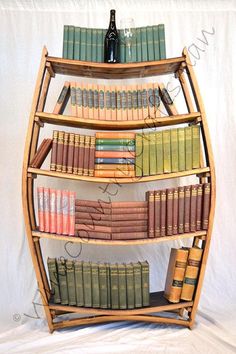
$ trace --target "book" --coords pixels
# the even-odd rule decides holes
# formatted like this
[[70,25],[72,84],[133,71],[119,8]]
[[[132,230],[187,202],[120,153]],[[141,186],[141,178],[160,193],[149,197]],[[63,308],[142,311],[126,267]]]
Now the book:
[[63,259],[58,259],[57,261],[58,277],[60,293],[61,303],[63,305],[67,305],[69,304],[68,289],[66,273],[66,267],[65,260]]
[[150,84],[147,84],[147,88],[148,104],[148,112],[149,112],[148,116],[150,119],[154,119],[155,117],[155,100],[153,88],[153,84],[152,83],[148,83]]
[[69,98],[70,94],[70,82],[66,81],[61,91],[55,106],[53,110],[53,114],[63,114],[65,108]]
[[77,114],[75,114],[79,117],[83,117],[83,93],[82,88],[80,83],[76,83],[76,106]]
[[43,188],[43,197],[44,215],[44,232],[50,232],[50,193],[49,188]]
[[127,119],[129,120],[133,120],[132,104],[132,95],[131,86],[127,86],[127,92],[126,90],[127,100]]
[[69,59],[73,59],[74,57],[74,34],[75,30],[74,26],[69,26],[68,31],[68,41],[67,54],[67,58]]
[[115,240],[119,240],[125,239],[123,240],[139,239],[143,239],[148,237],[148,233],[146,232],[123,232],[119,233],[112,233],[112,239]]
[[97,144],[96,147],[96,151],[100,151],[119,152],[132,152],[133,156],[135,155],[135,145],[103,145]]
[[97,32],[97,41],[96,48],[97,46],[96,57],[96,62],[102,62],[104,61],[103,54],[103,34],[102,29],[98,29],[96,30]]
[[185,192],[184,187],[180,186],[182,187],[178,187],[178,232],[179,234],[184,233],[184,220],[185,202]]
[[65,132],[63,136],[63,146],[62,161],[62,165],[61,172],[66,173],[67,171],[68,157],[68,153],[69,137],[69,133]]
[[126,269],[125,264],[118,264],[117,268],[118,270],[118,281],[119,287],[118,291],[119,295],[119,309],[126,309],[127,307],[127,293],[126,274]]
[[160,223],[160,228],[161,236],[165,236],[166,234],[166,190],[161,190],[160,195],[160,205],[161,212]]
[[61,301],[58,276],[57,265],[55,258],[49,258],[48,256],[47,263],[49,275],[50,284],[51,290],[50,289],[51,299],[54,304],[61,303]]
[[124,170],[119,171],[118,169],[112,170],[99,170],[95,169],[94,173],[94,177],[109,178],[130,178],[135,177],[135,173],[134,171]]
[[149,306],[150,304],[150,297],[149,293],[150,291],[149,272],[149,265],[147,261],[142,261],[144,262],[139,262],[141,266],[141,273],[142,291],[142,306]]
[[141,118],[145,120],[147,119],[151,117],[149,117],[148,104],[148,86],[147,84],[143,84],[142,87],[141,95],[142,101],[142,112],[143,118]]
[[118,268],[117,264],[110,264],[110,279],[111,297],[111,308],[114,309],[119,309],[119,287],[118,272]]
[[160,55],[160,59],[166,59],[166,54],[165,37],[165,28],[164,24],[159,24],[158,27],[159,43]]
[[101,120],[105,120],[105,87],[103,85],[99,85],[98,87],[99,93],[99,109],[98,107],[99,113],[99,119]]
[[134,166],[135,162],[135,159],[133,158],[95,158],[95,164],[133,164]]
[[74,153],[75,144],[74,142],[75,138],[75,134],[73,133],[69,133],[68,151],[67,162],[67,173],[73,173],[73,169]]
[[154,52],[154,60],[157,60],[157,62],[160,58],[160,52],[159,39],[158,26],[152,26],[153,32],[153,36]]
[[[103,147],[107,146],[108,149],[112,146],[119,148],[123,147],[127,149],[130,151],[133,151],[132,148],[135,147],[135,135],[133,139],[127,138],[115,138],[115,136],[112,137],[114,138],[98,138],[97,135],[99,133],[96,133],[96,149],[97,151],[98,147],[103,146]],[[128,149],[132,149],[130,150]]]
[[92,284],[92,307],[96,308],[100,307],[100,296],[99,281],[99,277],[98,264],[92,262],[91,265]]
[[209,219],[210,203],[210,194],[211,192],[210,187],[210,183],[204,183],[203,186],[203,199],[202,216],[202,228],[203,230],[207,230],[208,228]]
[[80,31],[80,59],[81,61],[85,61],[86,59],[86,35],[87,33],[86,28],[81,28]]
[[79,150],[78,167],[78,175],[83,175],[84,163],[84,149],[85,137],[84,135],[80,135],[79,138]]
[[163,142],[163,135],[161,130],[160,132],[156,132],[156,166],[156,170],[157,174],[163,174],[164,170],[164,159]]
[[148,26],[146,27],[147,39],[147,53],[148,61],[153,61],[154,59],[154,41],[153,32],[153,28],[152,26]]
[[135,303],[135,307],[137,308],[142,307],[142,283],[141,268],[141,264],[139,263],[133,263],[134,275],[134,287]]
[[105,263],[106,268],[107,280],[107,307],[110,308],[111,308],[111,276],[110,265],[109,263]]
[[183,249],[185,248],[179,249],[171,248],[171,250],[168,267],[166,280],[165,285],[164,296],[169,302],[174,303],[178,303],[180,300],[181,293],[183,285],[185,270],[187,263],[188,253],[189,253],[188,249]]
[[110,88],[110,98],[111,110],[111,114],[110,118],[111,120],[115,120],[117,119],[116,114],[116,88],[113,84]]
[[66,260],[66,273],[68,292],[68,303],[71,307],[72,306],[76,305],[76,294],[75,283],[74,266],[74,262],[70,260]]
[[128,108],[127,95],[126,88],[125,86],[121,86],[121,119],[124,121],[128,120]]
[[165,130],[161,133],[163,133],[163,147],[164,165],[164,173],[168,173],[172,172],[171,169],[171,145],[170,134],[170,130]]
[[178,200],[178,188],[174,188],[173,191],[173,235],[179,234],[178,233],[178,209],[179,205]]
[[77,175],[78,174],[78,170],[79,154],[79,138],[80,140],[79,134],[75,134],[74,139],[74,149],[73,164],[73,168],[72,170],[73,174]]
[[191,185],[191,193],[190,210],[190,232],[195,232],[196,230],[196,221],[197,203],[197,193],[198,185]]
[[168,91],[165,87],[163,83],[160,83],[159,86],[159,90],[161,98],[165,108],[169,115],[178,115],[178,112],[172,99]]
[[50,166],[50,170],[52,171],[56,171],[57,154],[57,148],[58,138],[59,132],[56,130],[53,131],[52,146],[51,157]]
[[79,306],[84,306],[84,300],[83,277],[83,265],[82,261],[80,261],[76,260],[74,264],[75,280],[76,299],[76,305]]
[[178,133],[177,129],[172,129],[170,130],[171,136],[171,168],[172,172],[178,172],[179,170],[179,161],[178,144]]
[[95,158],[131,158],[131,159],[135,158],[135,152],[133,151],[106,151],[102,150],[100,151],[96,149],[95,154]]
[[80,35],[80,27],[75,27],[74,32],[74,54],[73,59],[78,60],[80,60],[80,44],[81,40]]
[[126,264],[126,273],[127,291],[127,308],[129,309],[133,309],[135,306],[134,287],[134,274],[133,265],[131,262],[130,264]]
[[99,283],[100,301],[100,307],[103,308],[108,308],[108,289],[107,272],[107,268],[105,263],[101,263],[98,265],[99,275]]
[[142,85],[140,84],[138,85],[137,86],[137,96],[138,112],[138,119],[140,120],[144,120],[143,112],[142,99]]
[[177,129],[178,139],[178,154],[179,160],[178,158],[179,165],[178,167],[179,171],[185,171],[185,156],[186,158],[185,149],[185,129],[183,128],[179,128]]
[[200,166],[200,126],[198,125],[193,125],[192,128],[192,168],[199,168]]
[[56,190],[50,188],[49,191],[49,232],[52,233],[56,233]]
[[150,135],[147,133],[142,135],[143,149],[142,160],[143,172],[143,176],[148,176],[150,173],[150,163],[149,159],[150,149],[149,145],[150,143]]
[[152,175],[156,175],[157,173],[157,165],[156,144],[156,133],[149,133],[149,139],[150,137],[149,144],[149,174]]
[[68,235],[69,229],[69,192],[66,190],[62,190],[62,234],[64,235]]
[[141,177],[143,173],[143,142],[142,135],[137,133],[136,135],[135,144],[136,151],[135,168],[135,174],[137,177]]
[[147,32],[146,27],[141,27],[141,49],[142,57],[141,55],[142,61],[143,62],[148,61],[148,55],[147,38]]
[[185,127],[185,169],[187,170],[191,170],[192,168],[192,131],[191,127]]
[[138,102],[137,89],[137,85],[133,85],[131,86],[132,102],[132,114],[133,120],[138,120]]
[[159,92],[159,89],[158,84],[153,84],[153,90],[154,102],[154,106],[155,118],[159,118],[160,117],[162,112],[161,103]]
[[64,133],[63,131],[59,131],[58,134],[57,146],[56,159],[56,171],[58,172],[62,172],[62,166],[63,156],[64,138]]
[[141,28],[136,28],[136,58],[137,62],[141,62],[142,60],[142,56],[141,39]]
[[190,232],[190,211],[191,193],[191,186],[185,186],[184,189],[184,232],[186,233]]
[[71,82],[70,84],[71,98],[71,116],[75,116],[77,115],[76,102],[76,84],[75,82]]
[[98,85],[93,84],[92,86],[93,88],[93,98],[94,102],[93,109],[93,118],[95,119],[99,119],[99,94]]
[[[135,138],[135,133],[129,132],[96,132],[96,139],[124,139],[134,140]],[[115,142],[110,143],[113,145],[114,143]],[[123,142],[127,142],[127,140],[126,141]],[[102,142],[103,144],[105,143],[103,142]],[[117,143],[120,144],[120,142]]]
[[166,202],[167,206],[166,213],[166,222],[167,220],[166,227],[166,232],[167,236],[171,236],[173,233],[173,190],[172,188],[168,188],[166,191]]
[[154,201],[154,191],[149,191],[146,193],[146,197],[148,202],[148,236],[151,237],[151,238],[155,236],[155,220]]
[[43,139],[43,140],[33,158],[30,163],[30,166],[34,168],[40,168],[42,164],[46,158],[48,154],[51,149],[52,145],[52,139]]
[[63,224],[62,217],[62,194],[61,190],[56,190],[56,234],[62,234],[62,222]]
[[94,175],[95,161],[95,137],[93,136],[90,137],[89,155],[89,165],[88,174],[89,176],[93,176]]
[[160,193],[162,192],[158,191],[154,191],[154,228],[155,228],[154,232],[154,236],[156,237],[160,237],[161,235],[161,210]]
[[104,114],[105,112],[104,119],[107,120],[111,120],[111,95],[110,86],[105,86],[105,110]]
[[87,88],[88,102],[88,117],[89,119],[93,119],[94,117],[94,92],[92,88],[93,86],[92,84],[88,84]]
[[69,58],[67,57],[68,43],[68,35],[69,27],[68,25],[64,25],[63,34],[63,46],[62,57],[65,58]]
[[42,187],[37,187],[37,191],[38,209],[38,217],[39,231],[44,232],[44,190],[43,192],[44,188]]
[[83,171],[83,175],[88,176],[89,174],[89,157],[90,141],[90,136],[86,135],[85,137],[84,152],[84,160]]
[[119,85],[115,87],[116,93],[116,112],[117,120],[122,120],[122,114],[121,97],[121,85],[120,87]]
[[89,262],[83,262],[82,268],[83,274],[83,281],[84,299],[84,306],[87,307],[92,307],[92,280],[91,267],[91,263]]
[[197,231],[201,230],[202,224],[202,200],[203,200],[202,196],[203,192],[203,188],[202,184],[199,184],[197,188],[197,201],[196,222],[196,231]]
[[70,236],[74,236],[75,234],[75,203],[76,193],[72,191],[69,191],[69,218],[68,233]]
[[86,61],[92,61],[92,29],[90,28],[86,28]]

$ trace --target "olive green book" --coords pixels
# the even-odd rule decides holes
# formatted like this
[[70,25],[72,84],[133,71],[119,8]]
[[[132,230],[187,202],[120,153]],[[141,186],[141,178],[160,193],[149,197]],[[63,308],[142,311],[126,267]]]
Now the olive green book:
[[99,273],[99,282],[100,300],[100,307],[103,308],[108,308],[108,296],[107,277],[107,271],[106,264],[104,263],[100,263],[98,267]]
[[74,26],[69,26],[68,33],[68,43],[67,58],[69,59],[73,59],[74,57]]
[[96,30],[97,34],[97,38],[96,53],[96,62],[103,62],[103,33],[102,29],[98,29]]
[[192,130],[191,126],[189,127],[185,127],[185,159],[186,167],[185,165],[186,170],[191,170],[192,168]]
[[152,26],[148,26],[146,27],[147,35],[147,47],[148,57],[148,61],[153,61],[154,59],[154,45],[153,30]]
[[200,126],[198,125],[193,125],[192,128],[192,168],[199,168],[200,166]]
[[96,62],[97,54],[97,29],[93,28],[95,29],[92,29],[91,42],[92,49],[91,56],[91,60],[92,62]]
[[178,128],[178,147],[179,165],[179,171],[185,171],[185,129],[183,128]]
[[81,43],[80,34],[80,27],[75,27],[74,40],[74,59],[76,60],[80,60],[80,41]]
[[91,267],[91,263],[89,262],[83,262],[83,280],[84,298],[84,306],[87,307],[92,307],[92,282]]
[[143,160],[143,176],[148,176],[149,174],[150,168],[149,170],[150,165],[149,160],[149,151],[150,137],[148,133],[142,135],[143,147],[143,152],[142,156]]
[[151,133],[149,134],[150,138],[150,142],[149,149],[150,151],[149,156],[150,174],[151,175],[156,175],[157,173],[157,163],[156,158],[157,160],[156,149],[156,133]]
[[75,283],[74,266],[74,262],[70,260],[66,260],[66,272],[68,291],[68,295],[69,305],[74,306],[72,305],[76,305],[76,294]]
[[49,276],[50,283],[51,289],[51,294],[53,303],[61,303],[60,292],[59,286],[58,275],[56,259],[54,258],[48,258],[47,261]]
[[68,296],[68,290],[66,273],[66,269],[65,260],[60,259],[58,260],[57,261],[58,275],[60,292],[61,300],[61,304],[64,305],[68,305],[69,301]]
[[148,56],[147,39],[147,34],[146,27],[142,27],[141,30],[141,44],[142,58],[142,62],[144,62],[148,60]]
[[160,55],[160,59],[166,59],[166,53],[165,36],[165,28],[164,24],[160,24],[158,25],[159,41]]
[[142,134],[140,134],[136,133],[135,138],[136,153],[135,156],[135,172],[137,177],[141,177],[143,172],[143,143]]
[[87,31],[86,36],[86,61],[91,61],[92,59],[92,30],[91,28],[87,28],[86,31]]
[[142,289],[141,272],[141,264],[139,263],[135,263],[133,264],[134,272],[134,287],[135,303],[135,307],[142,307]]
[[119,292],[118,273],[118,269],[117,264],[111,264],[110,267],[110,275],[111,299],[111,308],[114,309],[119,309]]
[[92,284],[92,306],[96,308],[100,307],[100,296],[99,281],[99,277],[98,264],[96,263],[91,263]]
[[81,28],[80,31],[80,59],[81,61],[85,61],[86,59],[86,31],[87,33],[86,28]]
[[126,309],[127,307],[127,295],[126,276],[126,269],[124,264],[118,264],[118,274],[119,292],[119,309]]
[[142,55],[141,40],[141,28],[136,28],[136,54],[137,62],[141,62],[142,60]]
[[150,290],[149,271],[149,263],[146,261],[142,262],[140,262],[141,266],[142,287],[142,306],[149,306],[150,304]]
[[164,170],[164,164],[163,141],[163,135],[161,130],[160,132],[156,132],[156,167],[157,174],[163,174]]
[[76,305],[79,306],[84,306],[84,298],[83,279],[83,262],[81,261],[75,261],[74,267],[75,271],[75,278],[76,296]]
[[64,25],[63,36],[63,49],[62,56],[63,58],[67,58],[68,44],[68,37],[69,27],[68,25]]
[[160,56],[159,39],[158,26],[154,25],[156,26],[152,26],[153,30],[153,34],[154,48],[154,60],[158,61],[159,59],[160,61]]
[[134,288],[134,272],[133,265],[131,262],[130,264],[126,264],[126,272],[127,290],[127,308],[129,309],[133,309],[135,305]]
[[171,168],[172,172],[178,172],[179,170],[179,162],[178,145],[178,134],[177,129],[171,129],[171,164]]
[[171,171],[171,152],[170,135],[170,130],[164,130],[163,133],[163,147],[164,165],[164,173],[170,173]]
[[107,307],[110,308],[111,308],[111,279],[110,264],[108,263],[106,263],[106,267],[107,279]]

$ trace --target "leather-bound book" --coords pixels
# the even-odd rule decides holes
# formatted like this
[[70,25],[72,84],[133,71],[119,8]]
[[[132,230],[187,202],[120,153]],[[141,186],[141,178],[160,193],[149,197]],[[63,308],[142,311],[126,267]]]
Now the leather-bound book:
[[118,264],[118,275],[119,293],[119,309],[127,309],[127,293],[126,274],[126,269],[125,264]]
[[147,233],[148,232],[148,228],[147,223],[143,226],[124,226],[122,222],[122,226],[112,226],[111,230],[113,234],[114,233],[126,233],[139,232],[143,232]]
[[88,111],[88,93],[87,84],[83,83],[82,86],[83,96],[82,94],[83,110],[83,118],[87,119],[89,118]]
[[68,150],[69,138],[69,133],[67,132],[65,132],[64,135],[63,151],[62,166],[62,172],[65,173],[67,172],[68,154]]
[[160,193],[162,192],[158,191],[155,191],[154,194],[154,225],[155,233],[154,231],[155,237],[160,237],[161,235],[161,210]]
[[61,303],[61,300],[59,286],[58,274],[56,260],[55,258],[49,258],[47,259],[47,263],[49,274],[49,276],[51,291],[50,290],[52,302],[56,304],[59,303]]
[[104,119],[107,120],[111,120],[111,97],[110,86],[105,86],[105,115]]
[[56,233],[58,234],[62,234],[62,194],[61,190],[56,190]]
[[125,86],[121,86],[121,115],[122,121],[124,121],[128,120],[128,108],[127,95],[126,88]]
[[128,116],[128,120],[133,120],[132,103],[132,95],[131,86],[128,86],[127,89],[128,89],[127,92],[127,103],[128,107],[126,108],[128,108],[127,112]]
[[75,135],[74,133],[70,133],[69,135],[68,152],[67,169],[67,173],[73,173],[73,169],[74,153],[74,149],[75,145],[74,143],[75,139]]
[[104,96],[105,98],[105,87],[102,85],[97,86],[99,87],[99,120],[105,120],[105,104],[104,106],[105,101]]
[[133,265],[131,262],[130,264],[126,264],[126,272],[127,290],[127,305],[128,309],[133,309],[135,304],[134,301],[135,301],[134,294],[134,274]]
[[93,206],[88,206],[78,205],[75,207],[75,211],[78,212],[88,213],[103,214],[111,214],[111,210],[110,208],[106,208],[98,206],[97,207]]
[[58,136],[57,148],[56,159],[56,171],[58,172],[62,172],[63,153],[64,141],[64,133],[63,131],[59,131]]
[[185,271],[185,270],[187,263],[188,253],[189,253],[188,249],[178,249],[172,248],[171,250],[168,267],[166,281],[165,285],[164,296],[168,301],[173,303],[177,303],[180,301],[181,291],[183,286],[183,282]]
[[74,143],[74,149],[73,166],[73,174],[77,175],[78,173],[78,168],[79,152],[79,134],[75,134]]
[[169,115],[177,115],[178,113],[178,112],[173,101],[170,96],[169,93],[162,82],[161,84],[160,82],[159,87],[160,91],[160,95],[162,99],[164,105]]
[[167,221],[166,228],[167,226],[166,232],[167,236],[171,236],[173,233],[173,189],[171,188],[166,190],[167,206],[167,215],[166,219]]
[[197,205],[197,191],[198,185],[192,185],[191,188],[191,195],[190,212],[190,230],[191,232],[195,232],[196,231],[196,227]]
[[148,191],[146,194],[146,198],[148,202],[148,235],[151,239],[152,238],[155,236],[155,227],[154,222],[155,224],[155,217],[154,212],[155,214],[154,207],[154,191]]
[[88,84],[88,115],[89,119],[93,119],[94,117],[93,106],[94,108],[94,93],[92,89],[92,84]]
[[68,291],[68,303],[71,307],[72,306],[76,305],[76,290],[75,283],[74,266],[74,262],[70,260],[66,260],[66,272]]
[[66,81],[59,96],[55,106],[53,110],[53,113],[56,114],[63,114],[65,108],[69,98],[70,94],[70,82]]
[[49,188],[44,188],[43,192],[44,206],[44,232],[50,232],[50,192]]
[[112,240],[133,240],[146,238],[148,237],[148,233],[146,232],[119,232],[115,233],[112,233]]
[[39,227],[39,231],[44,232],[44,188],[42,187],[38,187],[37,189],[38,207],[38,217]]
[[49,190],[50,202],[50,207],[49,216],[50,220],[49,224],[50,226],[50,233],[56,233],[56,191],[55,189],[51,189]]
[[76,193],[72,191],[69,191],[69,219],[68,232],[70,236],[74,236],[75,234],[75,203]]
[[79,154],[78,171],[78,175],[83,175],[84,161],[84,149],[85,137],[84,135],[80,135],[79,148]]
[[[119,202],[112,202],[111,204],[112,212],[115,213],[117,212],[113,209],[123,208],[127,209],[140,208],[147,208],[148,206],[148,202],[146,201],[123,201]],[[130,211],[127,212],[130,213]]]
[[180,234],[184,233],[184,212],[185,204],[184,191],[184,187],[180,186],[182,187],[178,187],[178,233]]
[[178,233],[178,188],[174,188],[173,191],[173,235],[179,234]]
[[111,115],[110,119],[112,120],[116,120],[117,119],[116,114],[117,110],[116,109],[116,89],[114,85],[112,85],[111,87],[110,85],[110,90],[111,90],[110,94],[111,100]]
[[[75,214],[75,218],[79,220],[82,219],[95,220],[93,221],[98,220],[111,221],[111,215],[107,214],[100,213],[84,212],[77,212],[76,210]],[[119,218],[118,219],[119,221]]]
[[[148,208],[146,207],[127,207],[124,201],[124,205],[123,206],[119,208],[120,207],[115,208],[114,206],[111,210],[111,212],[114,216],[114,214],[121,214],[125,213],[130,214],[141,214],[148,213]],[[135,201],[134,204],[135,206]]]
[[60,292],[61,301],[61,305],[68,305],[69,301],[68,294],[68,289],[66,273],[66,267],[65,260],[61,259],[58,259],[57,262],[58,276]]
[[92,307],[97,308],[101,307],[100,306],[100,297],[99,280],[99,275],[98,264],[93,262],[91,264],[92,283]]
[[190,231],[190,212],[191,194],[191,186],[189,185],[184,187],[184,231],[185,233],[189,233]]
[[117,110],[116,114],[117,116],[117,120],[120,120],[118,121],[122,120],[121,102],[121,88],[118,84],[118,86],[116,86],[116,104]]
[[92,224],[87,224],[77,223],[77,220],[76,222],[75,229],[78,231],[82,231],[82,230],[90,232],[91,231],[105,233],[110,233],[111,231],[111,227],[109,226],[103,226],[97,225],[90,223]]
[[148,104],[149,118],[154,119],[155,117],[155,105],[154,96],[153,87],[153,83],[149,83],[148,85],[147,83],[148,91]]
[[69,229],[69,193],[67,190],[63,190],[62,193],[62,234],[64,235],[68,235]]
[[52,171],[56,171],[57,155],[57,147],[58,141],[59,131],[55,130],[53,131],[53,135],[52,148],[51,155],[50,170]]
[[137,89],[137,85],[132,85],[131,89],[132,91],[132,104],[133,116],[133,120],[138,120],[138,102]]
[[94,175],[95,159],[95,136],[91,136],[90,138],[89,155],[89,176],[93,176]]
[[166,190],[161,190],[160,202],[161,204],[161,225],[160,223],[161,231],[161,236],[165,236],[166,234]]
[[134,285],[135,303],[135,307],[138,308],[142,307],[142,281],[141,268],[141,264],[139,263],[133,263],[134,273]]
[[96,84],[94,84],[92,85],[93,89],[93,94],[94,98],[93,96],[94,101],[93,112],[93,118],[95,119],[99,119],[99,112],[98,114],[99,106],[99,98],[98,85]]
[[203,185],[201,184],[199,184],[197,190],[197,203],[196,220],[196,229],[197,231],[201,230],[202,226],[202,203],[203,197],[202,199],[203,189]]
[[100,307],[103,308],[108,308],[108,293],[107,274],[107,270],[106,265],[105,263],[101,263],[98,265],[99,277],[99,283],[100,301]]
[[[122,227],[126,227],[139,226],[144,226],[148,227],[147,222],[147,220],[125,220],[127,221],[122,221]],[[112,221],[111,223],[112,227],[120,227],[120,221]]]
[[87,307],[92,307],[92,282],[91,267],[91,263],[89,262],[83,262],[83,280],[84,298],[84,306]]
[[137,91],[138,89],[137,93],[138,107],[138,119],[140,120],[144,120],[143,114],[142,103],[142,85],[140,84],[138,85],[137,86]]
[[76,260],[74,264],[75,278],[76,299],[76,305],[79,306],[84,306],[84,298],[83,279],[83,262],[81,261]]
[[43,141],[39,147],[33,159],[30,164],[31,167],[36,168],[40,168],[42,164],[47,156],[52,146],[52,139],[43,139]]
[[117,264],[110,264],[110,278],[111,296],[111,308],[114,309],[119,309],[119,292],[118,273],[118,269]]
[[208,228],[209,219],[210,203],[210,183],[204,183],[203,186],[203,203],[202,220],[202,228],[203,230],[207,230]]
[[112,221],[119,221],[119,220],[123,222],[123,221],[128,220],[147,220],[148,218],[148,217],[147,213],[131,214],[132,213],[126,214],[122,213],[124,214],[111,214],[111,217]]
[[89,174],[89,154],[90,140],[90,136],[87,136],[86,134],[85,138],[84,153],[84,160],[83,175],[88,176]]
[[149,265],[147,261],[143,261],[145,262],[139,262],[141,266],[141,273],[142,291],[142,306],[149,306],[150,304],[150,294],[149,269]]

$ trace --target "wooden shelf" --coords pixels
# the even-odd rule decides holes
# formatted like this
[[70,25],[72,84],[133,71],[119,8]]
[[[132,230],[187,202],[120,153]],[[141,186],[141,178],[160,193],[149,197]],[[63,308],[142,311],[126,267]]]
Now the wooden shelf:
[[91,119],[87,119],[76,117],[63,115],[59,115],[43,112],[36,112],[36,116],[35,120],[50,124],[83,128],[91,129],[104,130],[127,130],[148,128],[155,127],[166,126],[184,123],[188,123],[192,122],[196,120],[199,121],[201,120],[199,112],[192,113],[188,114],[184,114],[173,116],[169,116],[154,118],[148,118],[144,120],[128,121],[119,121],[105,120]]
[[103,309],[97,308],[93,308],[79,307],[66,305],[54,304],[50,303],[49,306],[50,309],[64,312],[81,313],[87,314],[108,315],[115,315],[119,316],[128,315],[135,315],[151,313],[155,312],[168,311],[181,308],[190,307],[193,305],[193,301],[182,301],[178,303],[170,303],[163,297],[164,291],[152,293],[150,295],[150,306],[146,307],[132,309],[122,310]]
[[116,79],[134,78],[138,78],[175,73],[180,68],[181,64],[185,62],[185,57],[180,57],[155,61],[134,63],[118,64],[114,64],[91,62],[59,58],[55,57],[47,56],[46,60],[51,66],[54,73],[59,74],[74,76],[79,76],[91,78]]
[[105,178],[85,176],[80,176],[72,174],[52,171],[40,169],[29,167],[27,171],[32,174],[59,178],[75,180],[98,183],[114,183],[125,184],[136,183],[149,182],[159,180],[167,179],[176,178],[193,175],[197,175],[206,173],[210,172],[210,168],[206,167],[202,168],[179,172],[162,174],[153,176],[136,177],[122,178]]
[[206,237],[207,231],[203,230],[198,232],[181,234],[156,238],[137,239],[133,240],[114,240],[96,239],[74,236],[59,235],[48,233],[41,232],[37,231],[32,231],[32,236],[37,239],[38,238],[47,239],[60,240],[75,243],[80,243],[100,245],[112,245],[110,246],[119,245],[126,245],[124,246],[133,245],[150,244],[166,242],[176,240],[189,238],[198,237],[205,239]]

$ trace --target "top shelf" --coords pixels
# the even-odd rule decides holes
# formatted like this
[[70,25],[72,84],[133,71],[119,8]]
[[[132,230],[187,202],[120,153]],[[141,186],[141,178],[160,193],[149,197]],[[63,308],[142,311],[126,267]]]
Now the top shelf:
[[168,74],[175,73],[186,60],[185,56],[180,57],[155,61],[132,63],[118,64],[114,64],[91,62],[59,58],[55,57],[47,56],[47,62],[51,64],[54,73],[59,74],[74,76],[78,76],[94,78],[111,79],[119,79],[138,78]]

